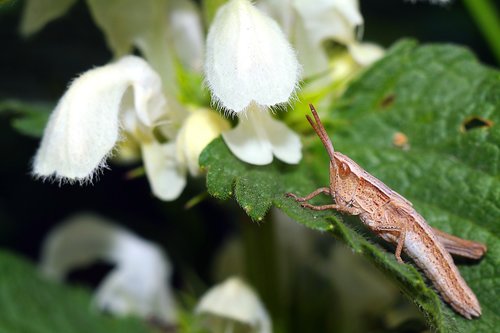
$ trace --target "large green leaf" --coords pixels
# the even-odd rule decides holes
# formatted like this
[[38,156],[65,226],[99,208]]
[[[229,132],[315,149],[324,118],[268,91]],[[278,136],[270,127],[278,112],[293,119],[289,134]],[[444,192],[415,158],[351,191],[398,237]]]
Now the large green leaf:
[[27,261],[5,251],[0,251],[0,332],[44,333],[93,332],[97,333],[128,332],[141,333],[152,332],[154,330],[138,319],[127,318],[120,319],[101,313],[91,306],[91,296],[88,290],[63,285],[51,282],[41,278],[35,268]]
[[[477,295],[482,305],[483,315],[479,319],[468,320],[455,313],[443,303],[425,278],[410,264],[401,265],[396,262],[392,253],[373,243],[348,218],[345,222],[334,212],[313,212],[302,208],[292,200],[284,197],[286,191],[304,195],[328,183],[328,162],[326,154],[317,138],[310,136],[305,139],[304,159],[299,166],[288,166],[278,162],[262,167],[248,165],[236,159],[229,151],[221,139],[214,141],[202,154],[199,163],[207,169],[207,188],[213,196],[224,199],[234,196],[238,202],[254,220],[261,220],[271,205],[277,206],[298,222],[315,229],[328,231],[345,242],[356,252],[364,255],[396,281],[407,296],[418,305],[428,320],[429,326],[438,332],[493,332],[499,324],[500,288],[500,176],[500,73],[483,66],[465,49],[449,45],[417,46],[415,42],[407,41],[395,45],[383,59],[373,66],[351,85],[337,105],[327,110],[320,110],[320,115],[326,123],[334,125],[328,129],[337,150],[349,155],[368,171],[408,198],[431,225],[458,236],[479,241],[488,245],[488,253],[482,261],[458,265],[462,275]],[[407,136],[408,142],[404,147],[393,144],[394,135],[399,132]]]

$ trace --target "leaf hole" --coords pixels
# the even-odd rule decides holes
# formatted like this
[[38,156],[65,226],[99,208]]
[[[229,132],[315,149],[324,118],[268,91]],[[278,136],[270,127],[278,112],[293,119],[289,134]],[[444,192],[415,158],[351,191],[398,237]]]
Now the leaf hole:
[[386,108],[394,104],[395,99],[395,95],[394,94],[390,94],[385,97],[384,97],[380,103],[380,107],[385,108]]
[[464,132],[479,128],[489,128],[493,126],[493,122],[490,120],[476,116],[472,116],[463,121],[462,125],[461,126],[461,131]]

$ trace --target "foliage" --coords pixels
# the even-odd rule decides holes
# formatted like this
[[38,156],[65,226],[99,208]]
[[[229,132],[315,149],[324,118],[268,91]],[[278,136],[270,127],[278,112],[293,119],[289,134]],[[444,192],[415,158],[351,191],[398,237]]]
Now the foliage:
[[4,100],[0,102],[0,114],[4,113],[11,114],[14,116],[11,123],[14,128],[19,132],[26,135],[34,137],[41,137],[51,111],[51,106],[41,103],[30,103],[17,100]]
[[[316,230],[327,231],[364,256],[398,283],[405,295],[416,303],[425,315],[431,328],[438,332],[493,332],[500,319],[497,311],[500,286],[500,244],[498,236],[500,229],[500,97],[500,72],[481,66],[470,52],[462,48],[449,45],[430,45],[418,46],[414,41],[404,41],[395,45],[386,56],[351,85],[338,103],[327,110],[320,110],[320,115],[330,126],[329,130],[336,149],[350,156],[371,173],[408,198],[431,225],[460,237],[483,242],[488,245],[488,254],[479,262],[469,262],[458,265],[462,275],[477,295],[482,305],[483,314],[480,319],[469,321],[456,314],[443,302],[411,263],[401,265],[396,262],[391,249],[387,251],[372,243],[355,219],[341,217],[331,212],[314,212],[303,209],[292,200],[285,197],[286,191],[304,195],[328,183],[328,160],[319,140],[310,136],[305,141],[303,162],[297,166],[290,166],[275,162],[268,166],[258,167],[242,163],[231,154],[221,139],[215,140],[202,154],[199,163],[207,169],[207,185],[209,193],[220,199],[229,199],[232,195],[252,219],[260,222],[272,205],[281,209],[296,221]],[[393,140],[396,134],[405,136],[409,142],[401,144]]]
[[42,278],[30,263],[6,251],[0,251],[0,304],[2,312],[0,323],[0,331],[9,332],[39,333],[46,332],[123,332],[154,332],[143,322],[133,318],[118,319],[100,312],[91,307],[91,296],[88,290],[81,288],[68,286],[48,281]]

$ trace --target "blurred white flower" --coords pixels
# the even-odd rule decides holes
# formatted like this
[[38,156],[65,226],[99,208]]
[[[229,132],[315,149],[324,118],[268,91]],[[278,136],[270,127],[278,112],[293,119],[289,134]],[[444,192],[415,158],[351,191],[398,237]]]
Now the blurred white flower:
[[267,109],[252,103],[243,115],[239,117],[239,122],[235,128],[222,134],[224,140],[231,151],[236,157],[245,162],[257,165],[263,165],[271,163],[273,159],[273,155],[284,162],[291,164],[298,164],[302,157],[301,148],[302,147],[300,139],[298,135],[281,122],[272,117]]
[[169,10],[169,16],[167,22],[169,34],[169,38],[172,42],[177,59],[188,69],[192,71],[201,72],[203,68],[205,47],[205,35],[199,8],[194,1],[188,0],[168,0]]
[[220,7],[210,28],[207,39],[205,66],[206,80],[216,103],[228,110],[239,112],[243,111],[253,102],[265,106],[269,106],[288,102],[297,87],[300,71],[300,66],[293,50],[277,23],[254,7],[249,0],[230,0],[226,5]]
[[91,264],[98,260],[105,260],[117,266],[106,276],[99,286],[94,297],[95,305],[100,309],[108,311],[118,315],[136,315],[146,318],[155,318],[171,324],[176,321],[176,312],[174,298],[169,284],[172,272],[170,263],[166,255],[158,246],[135,235],[121,227],[100,217],[90,214],[81,214],[69,219],[50,233],[44,242],[40,269],[45,276],[61,281],[72,269]]
[[356,62],[358,64],[364,67],[367,67],[384,56],[385,50],[380,46],[376,44],[372,43],[359,43],[355,42],[348,45],[349,51],[352,57]]
[[271,321],[262,303],[254,291],[238,278],[233,278],[228,279],[224,282],[212,288],[203,295],[196,308],[195,312],[206,317],[208,326],[215,332],[231,332],[235,325],[241,325],[248,327],[248,333],[268,333],[272,332],[271,325]]
[[300,17],[306,30],[308,37],[314,45],[319,45],[327,39],[331,39],[343,44],[348,45],[356,39],[355,32],[356,27],[363,25],[363,18],[359,10],[359,4],[358,0],[320,0],[312,2],[307,0],[293,0],[293,6]]
[[[358,0],[320,0],[316,1],[300,0],[262,0],[259,5],[280,23],[296,50],[299,59],[304,69],[304,77],[310,77],[325,72],[330,68],[329,60],[324,45],[325,41],[332,40],[344,45],[351,49],[350,44],[359,45],[356,34],[357,28],[363,26],[363,18],[360,12]],[[356,60],[360,65],[364,65],[369,61],[363,58],[364,53],[358,53]]]

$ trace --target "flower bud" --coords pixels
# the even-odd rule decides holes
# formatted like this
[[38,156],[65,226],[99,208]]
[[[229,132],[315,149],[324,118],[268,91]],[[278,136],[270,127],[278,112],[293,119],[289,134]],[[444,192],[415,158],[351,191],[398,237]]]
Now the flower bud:
[[186,165],[191,175],[195,176],[200,173],[198,158],[203,150],[211,141],[217,137],[224,131],[230,129],[229,123],[217,113],[207,109],[200,109],[202,110],[193,111],[190,116],[186,119],[177,137],[177,157],[179,162]]
[[271,333],[271,321],[262,303],[256,294],[244,283],[239,279],[233,277],[218,285],[209,290],[201,299],[196,308],[196,313],[207,316],[209,327],[210,325],[214,332],[226,332],[228,328],[238,325],[244,325],[252,329],[248,332],[257,333]]

